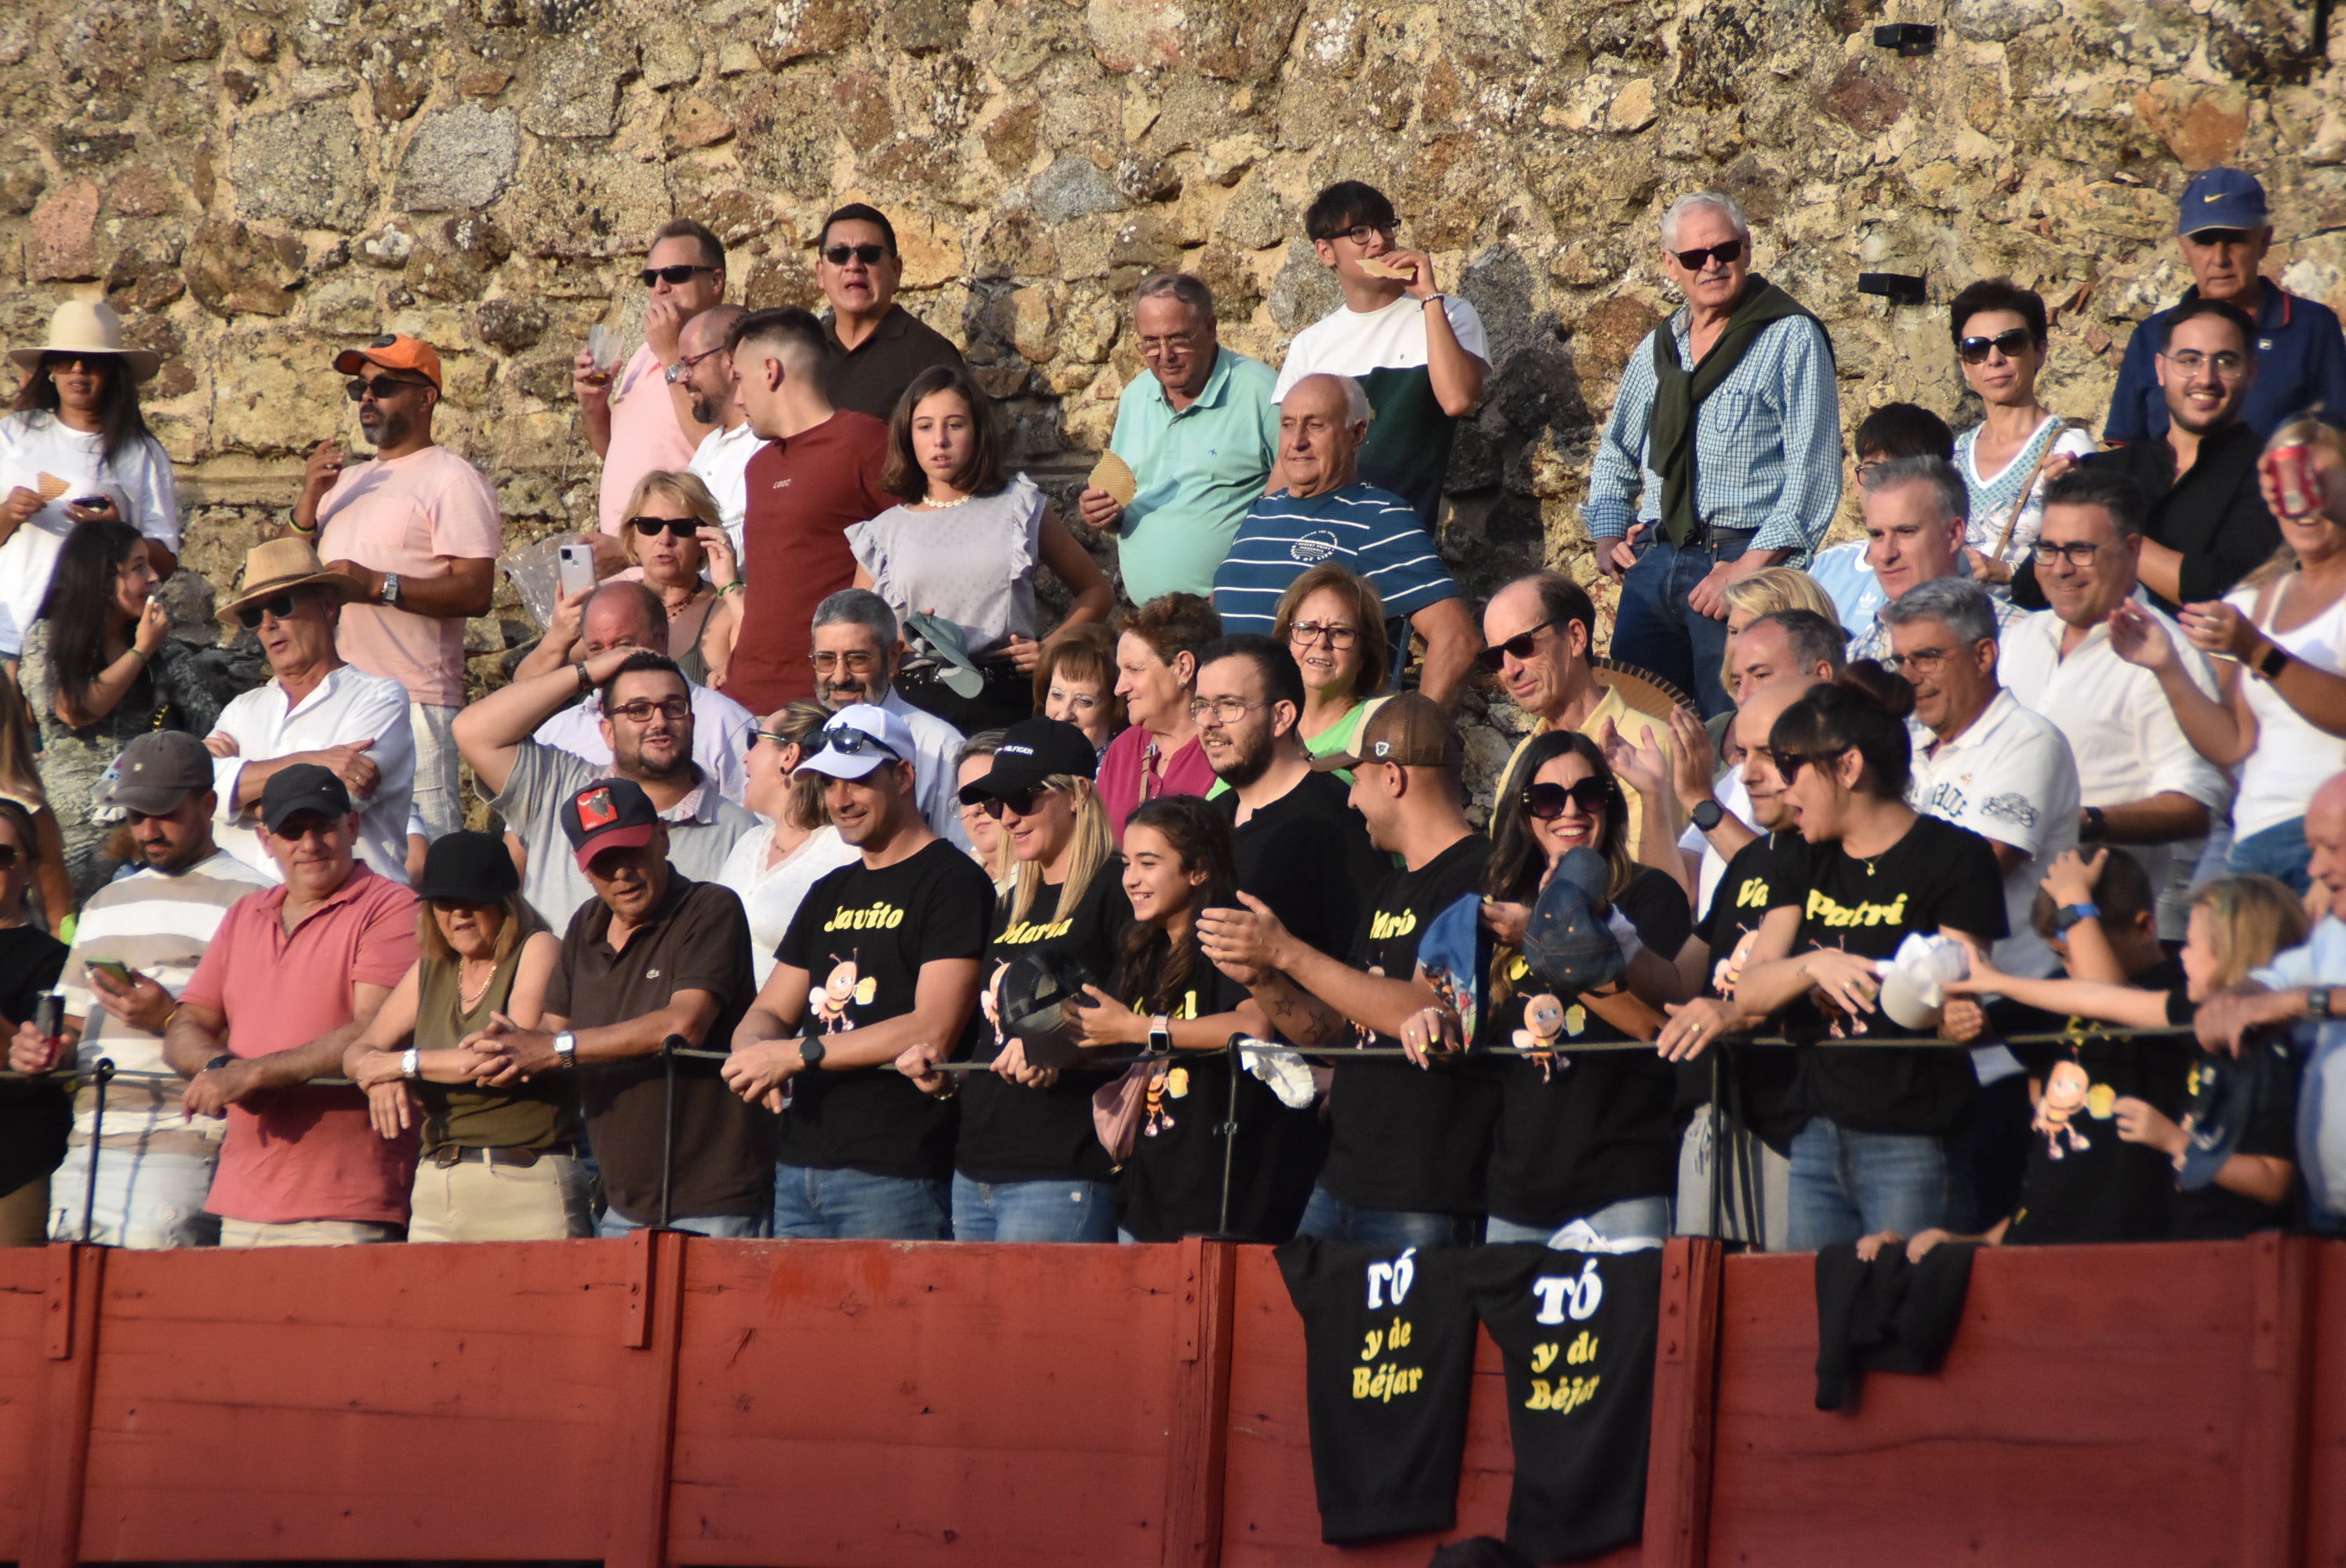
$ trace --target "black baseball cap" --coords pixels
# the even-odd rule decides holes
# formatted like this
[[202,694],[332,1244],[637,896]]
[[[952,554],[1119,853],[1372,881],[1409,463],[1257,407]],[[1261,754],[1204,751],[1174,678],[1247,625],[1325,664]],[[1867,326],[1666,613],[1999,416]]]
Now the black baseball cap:
[[959,799],[970,805],[988,797],[1004,797],[1041,784],[1048,778],[1066,774],[1088,779],[1095,778],[1098,757],[1088,738],[1074,725],[1048,718],[1031,718],[1008,726],[993,757],[992,769],[959,790]]
[[344,783],[326,767],[311,763],[297,763],[280,769],[270,779],[263,791],[260,817],[264,827],[273,834],[292,816],[307,811],[335,820],[347,817],[354,809]]
[[498,904],[520,887],[520,877],[502,840],[491,834],[463,830],[442,836],[430,844],[422,878],[413,891],[422,901],[446,900],[478,905]]
[[561,824],[581,869],[586,869],[597,854],[612,848],[639,848],[648,843],[658,830],[660,820],[657,809],[639,786],[625,779],[608,778],[597,780],[566,799],[561,809]]

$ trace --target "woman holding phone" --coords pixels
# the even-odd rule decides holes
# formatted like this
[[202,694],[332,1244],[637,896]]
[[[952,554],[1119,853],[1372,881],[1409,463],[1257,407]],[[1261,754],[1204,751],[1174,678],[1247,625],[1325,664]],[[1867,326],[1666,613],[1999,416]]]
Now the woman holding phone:
[[[36,1247],[46,1240],[50,1176],[65,1157],[72,1119],[70,1093],[57,1083],[14,1081],[0,1084],[0,1247]],[[40,999],[56,987],[68,949],[33,921],[27,901],[38,860],[37,840],[29,815],[13,800],[0,799],[0,1021],[14,1047],[27,1047],[21,1027],[35,1021]],[[20,1068],[35,1064],[19,1059],[7,1064]]]

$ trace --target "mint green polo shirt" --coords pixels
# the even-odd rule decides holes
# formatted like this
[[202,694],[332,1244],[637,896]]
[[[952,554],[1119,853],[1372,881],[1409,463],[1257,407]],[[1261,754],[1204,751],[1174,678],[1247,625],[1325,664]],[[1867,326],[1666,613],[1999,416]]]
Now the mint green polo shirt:
[[1156,375],[1144,372],[1123,390],[1110,447],[1133,470],[1138,492],[1120,520],[1118,559],[1127,597],[1137,606],[1172,591],[1211,597],[1214,576],[1251,504],[1260,496],[1277,453],[1279,411],[1272,395],[1277,377],[1268,366],[1223,346],[1200,396],[1188,408],[1176,413]]

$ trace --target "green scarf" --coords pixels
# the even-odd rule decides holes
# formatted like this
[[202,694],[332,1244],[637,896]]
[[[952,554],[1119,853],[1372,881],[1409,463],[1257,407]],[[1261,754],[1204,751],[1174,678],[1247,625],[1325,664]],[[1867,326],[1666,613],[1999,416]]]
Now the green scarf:
[[1674,335],[1668,323],[1655,332],[1653,358],[1658,385],[1649,420],[1648,462],[1664,481],[1660,524],[1672,545],[1683,545],[1701,530],[1695,500],[1695,413],[1699,403],[1736,369],[1749,348],[1767,327],[1787,317],[1817,318],[1778,287],[1754,273],[1748,277],[1744,294],[1717,341],[1690,373],[1680,362]]

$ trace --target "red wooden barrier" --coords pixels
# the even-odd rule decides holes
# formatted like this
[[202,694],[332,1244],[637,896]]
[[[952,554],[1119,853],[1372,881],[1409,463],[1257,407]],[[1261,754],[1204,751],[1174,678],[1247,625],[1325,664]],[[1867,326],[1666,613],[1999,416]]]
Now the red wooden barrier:
[[27,1550],[38,1505],[37,1468],[41,1451],[42,1405],[46,1390],[44,1333],[53,1259],[47,1249],[0,1249],[0,1560],[20,1560]]

